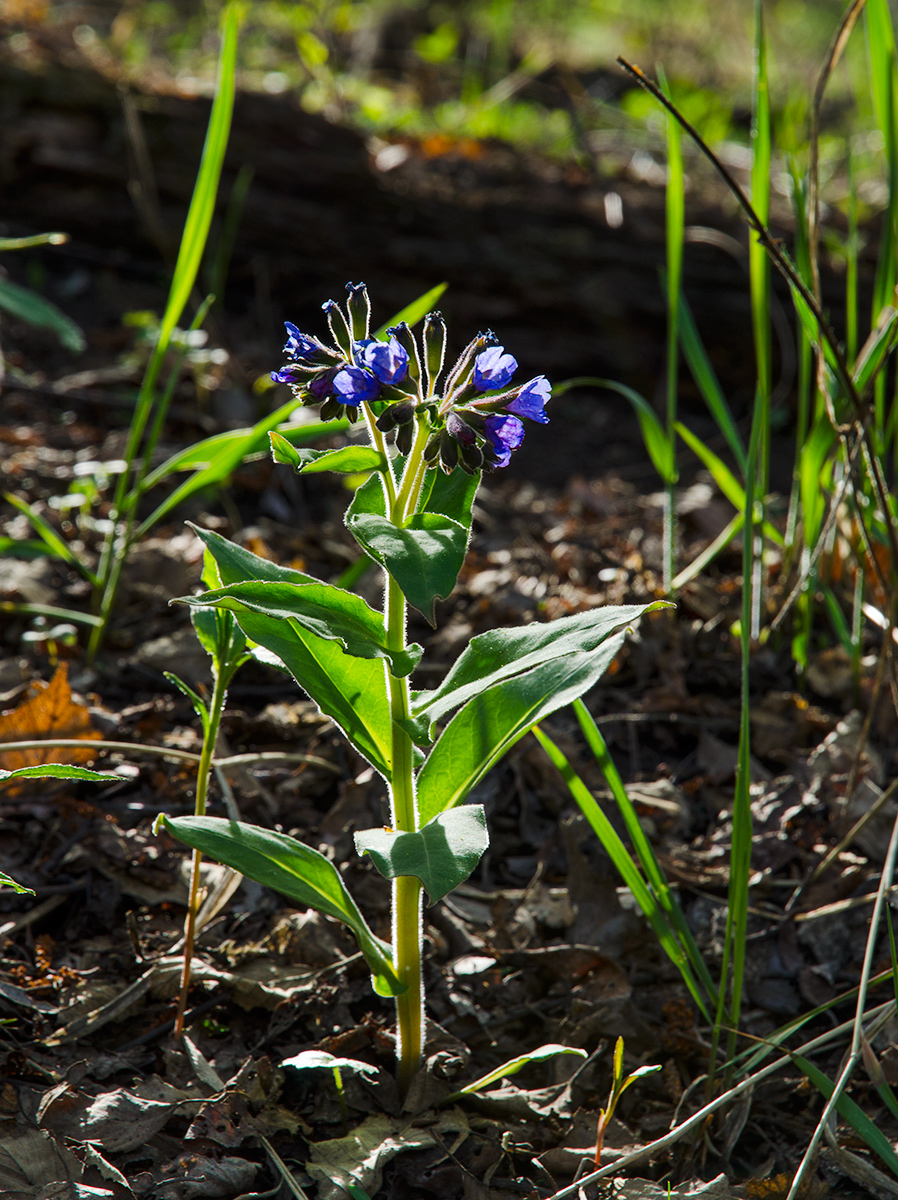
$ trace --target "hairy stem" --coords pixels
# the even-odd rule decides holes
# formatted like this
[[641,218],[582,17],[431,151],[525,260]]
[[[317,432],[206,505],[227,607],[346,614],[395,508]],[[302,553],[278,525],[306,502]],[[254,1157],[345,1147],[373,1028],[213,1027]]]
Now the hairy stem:
[[[422,925],[422,891],[420,882],[410,875],[394,879],[392,898],[394,963],[399,978],[408,990],[396,999],[397,1021],[397,1049],[400,1090],[404,1095],[420,1065],[424,1039],[424,998],[421,962]],[[397,678],[385,667],[392,723],[392,780],[390,788],[391,824],[395,831],[412,832],[418,828],[418,814],[416,806],[413,744],[402,723],[410,716],[409,678]],[[429,432],[426,420],[421,419],[397,494],[388,495],[391,522],[403,526],[416,510],[420,499],[425,467],[423,452]],[[406,600],[399,586],[389,573],[385,572],[385,622],[388,645],[393,650],[404,650],[406,646]]]

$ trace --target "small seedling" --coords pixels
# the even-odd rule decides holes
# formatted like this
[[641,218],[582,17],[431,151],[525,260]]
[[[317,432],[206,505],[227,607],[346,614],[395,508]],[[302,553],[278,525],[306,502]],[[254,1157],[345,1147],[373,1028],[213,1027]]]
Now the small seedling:
[[606,1108],[600,1110],[597,1127],[595,1166],[599,1167],[606,1129],[612,1118],[617,1104],[624,1091],[636,1080],[661,1070],[661,1064],[645,1065],[624,1076],[623,1067],[624,1041],[622,1037],[618,1037],[614,1051],[612,1065],[612,1082]]

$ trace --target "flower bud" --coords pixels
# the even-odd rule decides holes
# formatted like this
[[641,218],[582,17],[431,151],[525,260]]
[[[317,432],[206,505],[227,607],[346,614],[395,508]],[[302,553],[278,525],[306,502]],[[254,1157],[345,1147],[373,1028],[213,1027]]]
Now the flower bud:
[[460,465],[466,473],[472,474],[481,469],[484,461],[484,456],[482,450],[475,444],[469,445],[462,445],[460,453],[461,457]]
[[428,387],[427,394],[432,395],[436,388],[436,384],[442,368],[445,355],[446,341],[446,328],[445,323],[440,312],[432,312],[425,317],[423,333],[423,338]]
[[440,434],[440,455],[442,468],[447,474],[451,472],[458,463],[458,454],[459,448],[457,442],[446,429]]
[[391,405],[382,412],[375,422],[377,428],[382,432],[389,432],[398,426],[405,425],[412,421],[414,415],[415,407],[413,403],[406,401]]
[[396,428],[395,441],[396,446],[399,453],[404,456],[409,454],[411,450],[414,438],[414,426],[412,422],[408,422],[400,425]]
[[363,283],[358,284],[346,283],[347,296],[346,307],[352,339],[356,341],[367,339],[369,335],[370,315],[370,303],[366,287]]

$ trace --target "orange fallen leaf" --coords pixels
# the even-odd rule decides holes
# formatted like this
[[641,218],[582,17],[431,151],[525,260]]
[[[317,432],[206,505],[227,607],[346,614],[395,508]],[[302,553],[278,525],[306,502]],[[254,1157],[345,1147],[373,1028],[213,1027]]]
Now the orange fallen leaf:
[[[54,762],[72,764],[88,762],[97,756],[91,748],[58,748],[51,743],[60,739],[98,740],[102,735],[92,727],[88,709],[73,700],[67,676],[67,664],[62,661],[49,684],[42,682],[33,684],[26,698],[14,709],[0,714],[0,769],[12,770]],[[48,746],[27,750],[2,750],[3,742],[45,740]]]

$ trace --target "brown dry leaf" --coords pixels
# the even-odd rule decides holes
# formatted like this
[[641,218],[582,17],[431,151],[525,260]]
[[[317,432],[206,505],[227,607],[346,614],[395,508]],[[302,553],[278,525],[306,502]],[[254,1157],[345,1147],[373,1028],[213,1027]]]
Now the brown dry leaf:
[[[73,700],[67,677],[67,664],[62,661],[49,684],[38,682],[33,684],[26,698],[14,709],[0,714],[0,743],[44,739],[50,743],[58,739],[82,739],[86,741],[99,739],[102,735],[92,727],[87,708]],[[11,770],[53,762],[75,764],[90,762],[97,756],[90,748],[58,748],[49,743],[46,748],[0,751],[0,769]]]

